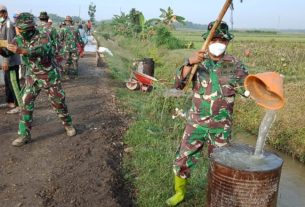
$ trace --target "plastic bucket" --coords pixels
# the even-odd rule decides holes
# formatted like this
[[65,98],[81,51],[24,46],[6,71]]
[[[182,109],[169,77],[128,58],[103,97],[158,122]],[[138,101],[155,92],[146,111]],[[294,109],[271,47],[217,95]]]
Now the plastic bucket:
[[267,72],[263,73],[259,73],[254,75],[250,75],[246,78],[244,83],[245,87],[249,92],[250,90],[250,95],[257,103],[259,105],[267,109],[274,110],[281,109],[284,105],[285,100],[284,102],[283,82],[283,78],[279,73],[273,72]]

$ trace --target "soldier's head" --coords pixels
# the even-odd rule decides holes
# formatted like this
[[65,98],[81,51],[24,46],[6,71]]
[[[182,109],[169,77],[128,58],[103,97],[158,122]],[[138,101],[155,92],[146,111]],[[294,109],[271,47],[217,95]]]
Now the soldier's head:
[[[216,29],[214,34],[209,45],[208,53],[212,60],[219,60],[224,54],[228,44],[229,44],[229,41],[233,39],[233,35],[229,32],[229,28],[227,24],[226,23],[222,21],[220,23]],[[207,39],[211,31],[211,30],[215,23],[215,21],[209,23],[207,30],[202,36],[205,40]]]
[[24,13],[20,13],[18,17],[16,19],[16,27],[17,33],[22,35],[25,39],[27,39],[31,38],[35,31],[35,22],[34,17],[31,13],[25,12]]
[[0,5],[0,23],[2,23],[6,20],[8,15],[6,6],[1,4]]
[[53,22],[52,19],[48,19],[48,25],[51,26],[52,26]]
[[66,25],[72,25],[73,23],[72,17],[70,16],[66,16],[65,20],[64,21]]
[[42,13],[41,11],[39,17],[40,21],[47,22],[49,18],[49,17],[46,11],[42,11]]

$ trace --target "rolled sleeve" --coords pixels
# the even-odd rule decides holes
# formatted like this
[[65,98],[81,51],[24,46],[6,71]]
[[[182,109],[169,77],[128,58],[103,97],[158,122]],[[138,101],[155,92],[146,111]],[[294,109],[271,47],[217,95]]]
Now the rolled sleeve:
[[249,74],[248,71],[247,67],[241,62],[238,62],[237,65],[236,72],[235,76],[236,74],[236,88],[237,88],[236,92],[241,95],[246,97],[245,94],[246,89],[245,89],[244,85],[244,81],[245,79],[248,75]]

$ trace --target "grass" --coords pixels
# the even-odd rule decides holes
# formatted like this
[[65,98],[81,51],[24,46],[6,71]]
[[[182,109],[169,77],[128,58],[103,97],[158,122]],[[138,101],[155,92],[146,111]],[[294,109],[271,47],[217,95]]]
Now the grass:
[[[171,116],[176,108],[187,110],[191,101],[187,98],[164,98],[162,94],[163,90],[170,87],[176,67],[183,62],[183,58],[191,55],[197,49],[187,50],[188,49],[170,50],[156,47],[149,42],[138,41],[133,39],[127,39],[116,37],[112,37],[115,41],[107,40],[100,36],[100,42],[114,53],[113,57],[107,56],[106,59],[114,79],[122,83],[129,78],[130,73],[128,69],[134,59],[145,57],[153,57],[156,63],[155,68],[156,79],[163,80],[151,93],[143,93],[139,91],[130,91],[126,88],[119,88],[117,92],[121,107],[131,118],[129,129],[124,138],[125,147],[131,149],[124,157],[125,178],[132,182],[135,187],[135,200],[136,206],[147,207],[165,206],[164,201],[173,194],[173,181],[172,164],[175,152],[182,136],[185,120],[172,120]],[[248,34],[237,34],[233,46],[229,48],[229,52],[241,58],[249,67],[251,73],[273,70],[286,74],[285,83],[286,106],[278,112],[276,121],[272,127],[269,138],[269,143],[277,149],[284,151],[305,162],[305,131],[303,125],[305,121],[303,116],[305,96],[301,96],[304,84],[303,74],[305,67],[304,56],[305,52],[305,41],[301,42],[303,36],[284,36],[268,37],[264,34],[260,34],[254,37]],[[243,129],[256,135],[260,122],[264,115],[264,111],[255,104],[253,100],[237,98],[235,106],[234,122],[235,130]],[[187,199],[180,206],[184,207],[195,206],[203,206],[205,201],[206,178],[208,161],[204,150],[203,157],[194,170],[187,189]],[[179,32],[174,35],[185,40],[198,40],[196,48],[200,48],[201,41],[197,38],[199,33],[185,33]],[[246,58],[242,52],[249,47],[252,51],[252,56]]]

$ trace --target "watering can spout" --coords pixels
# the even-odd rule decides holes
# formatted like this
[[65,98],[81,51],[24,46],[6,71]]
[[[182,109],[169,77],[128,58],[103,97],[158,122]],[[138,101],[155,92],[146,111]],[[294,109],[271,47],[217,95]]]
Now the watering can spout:
[[280,74],[276,72],[265,72],[263,73],[259,73],[254,75],[250,75],[246,78],[244,83],[245,87],[249,92],[250,90],[250,96],[255,100],[257,104],[267,109],[272,110],[276,110],[281,109],[284,105],[285,101],[284,99],[283,80],[283,76]]

